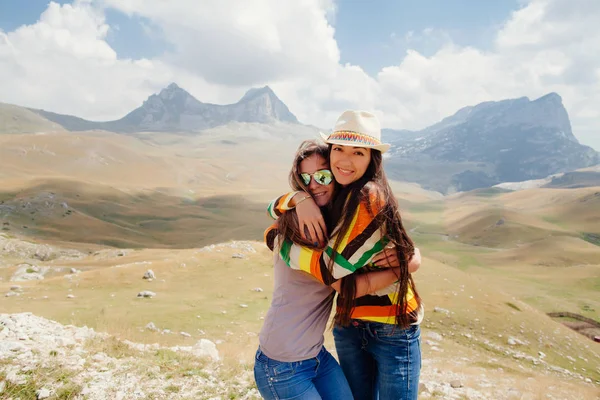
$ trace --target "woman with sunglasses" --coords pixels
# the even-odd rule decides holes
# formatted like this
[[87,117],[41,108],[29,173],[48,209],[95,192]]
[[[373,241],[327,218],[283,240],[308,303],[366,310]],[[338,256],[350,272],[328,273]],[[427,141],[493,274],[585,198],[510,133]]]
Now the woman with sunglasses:
[[[289,194],[277,200],[277,210],[287,210],[295,203],[301,233],[308,231],[311,238],[320,238],[313,243],[313,248],[282,240],[276,242],[276,251],[289,267],[307,272],[326,284],[338,288],[339,293],[333,333],[339,360],[355,399],[417,399],[421,362],[419,325],[423,316],[423,309],[409,267],[411,257],[419,255],[403,226],[398,207],[382,167],[382,153],[389,149],[389,145],[381,143],[379,122],[373,114],[362,111],[347,111],[340,116],[332,134],[322,136],[329,145],[330,166],[339,188],[324,219],[317,205],[303,193]],[[369,295],[361,296],[356,283],[369,268],[362,268],[375,260],[382,266],[399,263],[397,283]],[[325,234],[333,224],[335,228],[324,250],[317,249],[318,241],[326,238]]]
[[[260,345],[256,354],[254,373],[257,386],[264,399],[351,399],[352,395],[346,379],[339,365],[323,345],[325,328],[332,309],[335,290],[307,274],[289,268],[276,252],[274,258],[274,289],[272,301],[259,336]],[[313,141],[306,141],[298,148],[290,174],[290,183],[293,189],[309,197],[317,207],[326,207],[332,198],[335,188],[327,159],[328,148]],[[287,205],[285,210],[274,206],[269,211],[280,217],[272,230],[268,230],[271,245],[275,236],[299,245],[312,246],[311,242],[302,238],[295,212],[286,210],[308,199],[304,197],[294,202],[291,195],[287,200],[279,203]],[[396,279],[396,272],[389,269],[363,275],[357,282],[357,293],[361,295],[386,287]]]

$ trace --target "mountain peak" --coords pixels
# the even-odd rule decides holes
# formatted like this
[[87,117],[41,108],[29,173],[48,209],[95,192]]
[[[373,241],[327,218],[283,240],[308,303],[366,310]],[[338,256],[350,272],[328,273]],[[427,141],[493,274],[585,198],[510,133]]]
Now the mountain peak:
[[243,119],[248,121],[265,122],[276,120],[287,122],[298,123],[297,118],[290,112],[288,108],[277,96],[269,86],[265,86],[261,88],[250,88],[236,105],[244,108],[244,115]]
[[536,102],[543,103],[547,103],[562,104],[562,99],[560,95],[554,92],[551,92],[533,101]]
[[261,88],[252,88],[247,91],[244,95],[240,101],[241,102],[248,101],[261,96],[266,95],[275,99],[279,100],[271,88],[268,85]]
[[194,97],[189,93],[183,89],[173,82],[159,92],[157,96],[164,101],[168,101],[173,99],[176,97]]

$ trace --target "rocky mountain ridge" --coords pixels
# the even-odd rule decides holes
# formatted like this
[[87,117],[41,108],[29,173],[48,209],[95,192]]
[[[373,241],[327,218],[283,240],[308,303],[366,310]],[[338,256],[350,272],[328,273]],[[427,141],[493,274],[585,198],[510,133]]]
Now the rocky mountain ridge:
[[149,96],[140,107],[132,111],[119,120],[103,122],[97,122],[89,121],[73,116],[58,114],[42,110],[29,109],[47,119],[58,124],[71,131],[81,131],[97,129],[123,133],[146,131],[167,132],[189,132],[198,131],[226,124],[230,122],[245,122],[268,123],[278,121],[296,124],[298,120],[268,86],[251,89],[236,103],[228,105],[219,105],[201,102],[174,82],[156,94]]
[[[417,132],[401,132],[397,136],[390,131],[385,139],[393,144],[390,158],[419,164],[421,168],[433,173],[444,174],[454,170],[442,187],[434,188],[443,192],[468,190],[495,185],[504,182],[516,182],[543,178],[556,173],[571,171],[600,163],[600,154],[590,147],[580,144],[573,134],[567,112],[558,93],[551,93],[532,101],[525,97],[495,102],[487,102],[464,108],[436,124]],[[413,180],[428,186],[428,174],[413,174]],[[454,168],[446,168],[450,163]],[[462,168],[455,167],[462,163]]]
[[[567,112],[558,93],[550,93],[533,101],[525,97],[498,101],[490,101],[462,108],[454,114],[431,126],[420,131],[383,129],[383,140],[394,145],[387,155],[386,169],[391,177],[397,180],[417,183],[428,189],[444,193],[450,193],[488,187],[507,182],[519,182],[544,178],[554,174],[568,172],[600,163],[600,154],[590,147],[580,144],[573,134]],[[268,86],[249,90],[236,104],[218,105],[201,102],[174,83],[157,93],[152,95],[138,108],[116,121],[94,122],[71,116],[62,115],[40,110],[21,109],[47,122],[39,127],[44,131],[58,127],[73,131],[104,130],[122,133],[149,132],[181,133],[205,131],[212,128],[227,129],[234,123],[257,123],[263,127],[279,124],[292,124],[297,128],[304,127]],[[29,125],[25,131],[32,133]]]

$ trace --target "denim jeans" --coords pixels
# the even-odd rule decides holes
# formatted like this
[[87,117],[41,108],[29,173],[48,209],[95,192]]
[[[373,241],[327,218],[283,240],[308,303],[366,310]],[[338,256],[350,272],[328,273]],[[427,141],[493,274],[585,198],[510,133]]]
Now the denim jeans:
[[347,400],[353,398],[347,381],[338,363],[330,353],[323,347],[316,357],[296,362],[280,362],[267,357],[259,348],[255,356],[254,374],[256,383],[261,396],[265,399],[282,400],[286,399],[303,400],[321,399],[326,400],[332,399]]
[[406,329],[402,329],[394,325],[357,320],[352,320],[351,326],[345,327],[335,326],[333,332],[337,352],[340,364],[349,383],[355,400],[412,400],[418,397],[419,380],[421,365],[420,330],[419,325],[412,325]]

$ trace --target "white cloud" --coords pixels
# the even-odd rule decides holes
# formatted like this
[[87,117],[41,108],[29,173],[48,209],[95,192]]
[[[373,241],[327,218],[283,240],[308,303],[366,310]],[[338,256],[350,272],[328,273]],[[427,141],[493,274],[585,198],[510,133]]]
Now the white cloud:
[[339,52],[334,37],[334,29],[328,24],[326,16],[331,5],[317,0],[304,0],[291,2],[272,0],[241,1],[233,0],[206,1],[199,3],[195,0],[181,0],[174,2],[166,2],[162,0],[105,0],[105,4],[126,13],[139,15],[149,19],[159,25],[176,50],[167,56],[170,63],[198,74],[215,83],[236,86],[292,79],[299,76],[321,76],[331,74],[339,59]]
[[149,95],[159,90],[175,79],[198,92],[216,93],[220,91],[216,86],[208,83],[202,78],[159,60],[146,60],[118,59],[116,53],[105,40],[110,28],[105,22],[103,14],[87,2],[82,1],[61,6],[51,2],[36,24],[21,27],[12,32],[0,34],[0,84],[3,90],[1,101],[75,115],[96,120],[105,120],[119,118],[136,107]]
[[[52,2],[37,22],[0,35],[0,84],[3,89],[2,101],[68,113],[92,119],[118,118],[139,105],[148,96],[174,80],[202,100],[223,103],[236,101],[249,87],[269,84],[303,122],[328,128],[345,108],[363,108],[375,110],[387,127],[417,129],[429,125],[465,106],[483,101],[526,96],[536,98],[554,90],[562,96],[571,118],[575,134],[584,142],[600,149],[600,55],[600,30],[596,29],[600,16],[600,2],[593,0],[532,0],[515,12],[498,31],[493,48],[487,51],[453,44],[450,36],[434,28],[425,31],[394,35],[407,40],[437,40],[440,49],[426,56],[410,49],[399,65],[385,67],[373,78],[357,66],[339,64],[340,52],[334,37],[335,3],[331,0],[303,0],[292,2],[273,0],[240,1],[232,0],[199,1],[191,0],[166,1],[158,0],[81,0],[62,7]],[[143,17],[163,34],[172,49],[169,53],[150,60],[120,59],[105,39],[111,30],[102,14],[106,6]]]

